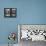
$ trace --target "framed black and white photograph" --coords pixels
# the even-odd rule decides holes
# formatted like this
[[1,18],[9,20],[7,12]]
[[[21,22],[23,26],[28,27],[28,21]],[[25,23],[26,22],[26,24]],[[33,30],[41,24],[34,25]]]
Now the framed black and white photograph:
[[17,8],[4,8],[4,17],[16,17],[17,13]]

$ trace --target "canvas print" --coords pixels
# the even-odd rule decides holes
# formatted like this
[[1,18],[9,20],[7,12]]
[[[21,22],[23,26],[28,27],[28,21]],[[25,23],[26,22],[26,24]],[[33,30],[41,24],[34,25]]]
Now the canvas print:
[[31,39],[33,41],[42,41],[40,40],[45,41],[46,41],[46,25],[22,25],[21,28],[21,39],[26,39],[27,40]]
[[31,44],[35,43],[46,42],[46,25],[29,25],[31,24],[27,25],[25,24],[22,24],[18,25],[18,34],[20,35],[18,35],[20,46],[27,46],[25,45],[30,46],[31,46]]

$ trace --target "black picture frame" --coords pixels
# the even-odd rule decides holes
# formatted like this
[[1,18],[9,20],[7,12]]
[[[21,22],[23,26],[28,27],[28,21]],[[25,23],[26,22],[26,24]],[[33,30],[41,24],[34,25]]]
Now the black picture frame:
[[17,8],[4,8],[4,17],[16,17],[17,15]]

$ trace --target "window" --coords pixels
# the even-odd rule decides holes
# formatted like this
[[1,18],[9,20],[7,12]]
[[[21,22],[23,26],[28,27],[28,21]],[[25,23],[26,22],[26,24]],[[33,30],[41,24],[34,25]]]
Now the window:
[[15,8],[4,8],[4,16],[7,17],[16,17],[17,13],[17,9]]

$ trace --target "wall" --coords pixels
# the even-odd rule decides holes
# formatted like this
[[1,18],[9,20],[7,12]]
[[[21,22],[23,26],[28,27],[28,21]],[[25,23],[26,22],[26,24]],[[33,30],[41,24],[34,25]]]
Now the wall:
[[[0,44],[7,44],[8,42],[7,35],[8,37],[9,32],[16,32],[17,33],[18,32],[17,27],[18,24],[46,24],[46,0],[0,0]],[[13,8],[17,8],[17,17],[15,18],[4,18],[4,8],[11,8],[12,7]],[[17,43],[17,40],[16,41]]]
[[27,1],[20,1],[21,4],[22,2],[21,7],[20,13],[21,17],[20,23],[23,24],[46,24],[46,0],[27,0],[29,1],[25,0]]

